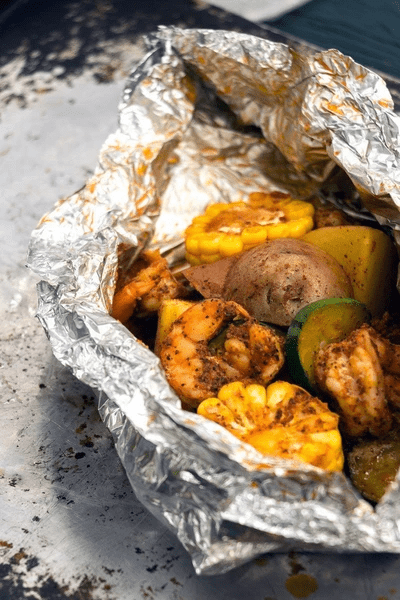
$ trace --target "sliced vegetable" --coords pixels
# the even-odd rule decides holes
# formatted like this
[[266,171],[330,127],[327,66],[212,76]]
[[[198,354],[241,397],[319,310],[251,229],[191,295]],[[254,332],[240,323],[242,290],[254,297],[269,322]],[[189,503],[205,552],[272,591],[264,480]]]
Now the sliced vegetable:
[[260,244],[267,240],[283,237],[300,237],[313,228],[314,206],[310,203],[293,199],[289,195],[277,193],[265,194],[252,194],[248,202],[218,203],[207,206],[204,214],[195,218],[185,232],[186,258],[190,264],[195,265],[214,262],[222,258],[234,255]]
[[347,459],[350,477],[355,487],[362,493],[364,497],[374,502],[378,502],[395,479],[400,467],[400,439],[399,422],[393,430],[384,436],[374,440],[365,439],[355,445],[349,453]]
[[387,307],[391,294],[395,290],[396,274],[396,265],[398,261],[394,245],[389,237],[381,230],[365,226],[347,226],[325,227],[313,230],[307,233],[302,239],[315,245],[324,250],[336,259],[341,265],[349,277],[353,286],[354,298],[365,304],[373,316],[381,316]]
[[314,357],[321,346],[343,339],[354,330],[370,319],[370,314],[365,305],[351,298],[329,298],[316,301],[302,308],[295,317],[288,329],[285,346],[288,369],[294,381],[306,389],[315,392],[316,387],[314,373]]

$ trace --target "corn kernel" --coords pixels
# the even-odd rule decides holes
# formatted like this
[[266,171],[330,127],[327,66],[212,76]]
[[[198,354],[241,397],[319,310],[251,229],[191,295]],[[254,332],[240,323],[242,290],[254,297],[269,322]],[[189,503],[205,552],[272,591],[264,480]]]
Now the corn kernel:
[[[215,262],[221,258],[220,254],[200,254],[198,257],[198,264],[210,264]],[[190,263],[193,264],[195,263]]]
[[255,424],[260,421],[263,417],[267,405],[266,398],[266,390],[264,386],[257,384],[250,384],[245,388],[244,393],[244,398],[245,402],[250,409],[253,415],[253,419]]
[[202,254],[210,255],[214,254],[218,254],[219,247],[222,237],[222,235],[215,232],[211,232],[207,233],[205,232],[202,236],[198,238],[198,249],[201,255]]
[[236,381],[225,385],[221,388],[218,394],[219,399],[223,402],[229,402],[232,396],[239,396],[239,397],[243,396],[245,388],[244,384],[240,381]]
[[292,229],[293,223],[289,223],[285,222],[286,223],[281,223],[273,224],[269,225],[267,229],[267,239],[269,240],[281,238],[286,237],[291,237],[290,234]]
[[194,217],[192,221],[192,225],[199,226],[202,228],[203,228],[208,224],[209,220],[209,218],[205,215],[200,215],[195,217]]
[[195,234],[197,235],[192,235],[187,238],[186,243],[186,251],[190,254],[197,256],[196,255],[200,254],[199,245],[200,240],[201,238],[201,234]]
[[244,228],[241,234],[241,238],[244,245],[255,245],[263,243],[267,239],[267,234],[266,227],[260,225],[258,226],[248,227]]
[[259,384],[249,384],[244,391],[246,400],[254,407],[265,407],[267,403],[267,395],[265,387]]
[[229,234],[222,238],[219,245],[219,249],[222,257],[226,257],[234,255],[241,252],[243,249],[243,243],[240,236],[230,235]]
[[230,205],[226,203],[215,203],[207,206],[205,212],[206,216],[212,218],[218,214],[222,211],[228,209]]
[[202,264],[201,261],[200,257],[195,255],[188,252],[186,252],[185,255],[185,260],[190,264],[194,266],[198,266],[198,265]]
[[306,216],[291,222],[292,228],[291,237],[295,237],[297,238],[301,237],[307,233],[313,228],[314,224],[313,218],[309,216]]
[[294,220],[304,217],[309,216],[313,217],[314,213],[314,206],[310,203],[299,201],[294,200],[287,204],[284,209],[285,214],[289,219]]
[[204,230],[204,226],[200,224],[193,224],[193,223],[186,229],[185,234],[189,237],[190,237],[196,234],[203,234]]
[[234,416],[230,410],[216,397],[212,397],[205,400],[199,405],[197,412],[201,415],[222,425],[226,427],[231,424],[234,420]]
[[276,407],[276,405],[282,402],[292,394],[293,388],[291,384],[287,382],[282,381],[278,381],[273,383],[269,385],[266,391],[266,403],[271,409]]

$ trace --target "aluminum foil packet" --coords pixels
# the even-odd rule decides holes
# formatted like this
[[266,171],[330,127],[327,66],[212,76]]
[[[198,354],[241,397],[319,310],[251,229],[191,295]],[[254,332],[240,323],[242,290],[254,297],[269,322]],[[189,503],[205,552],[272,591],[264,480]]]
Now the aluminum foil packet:
[[287,191],[305,199],[325,188],[328,197],[343,177],[350,192],[343,207],[380,222],[400,241],[400,119],[393,111],[392,101],[383,79],[335,50],[302,52],[267,40],[235,32],[162,28],[147,38],[148,52],[129,76],[119,108],[119,126],[100,149],[97,170],[82,189],[54,206],[32,233],[27,265],[40,276],[38,314],[58,361],[71,368],[76,377],[98,390],[99,412],[115,438],[115,446],[137,497],[164,524],[171,528],[190,554],[197,574],[221,574],[263,553],[289,550],[361,552],[400,552],[400,476],[375,508],[361,497],[342,473],[329,473],[308,465],[264,456],[211,421],[181,409],[180,402],[167,383],[157,357],[109,314],[115,285],[120,247],[131,262],[144,247],[158,247],[172,264],[182,259],[184,227],[210,203],[246,200],[251,192],[263,190]]

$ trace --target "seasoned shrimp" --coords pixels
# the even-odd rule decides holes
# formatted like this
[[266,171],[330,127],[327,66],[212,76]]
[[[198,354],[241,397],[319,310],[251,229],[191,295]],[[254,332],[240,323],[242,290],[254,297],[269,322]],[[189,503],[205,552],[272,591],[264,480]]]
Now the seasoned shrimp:
[[369,433],[377,437],[388,432],[392,423],[392,415],[389,408],[385,384],[385,378],[380,359],[383,349],[377,333],[369,325],[363,325],[344,340],[340,342],[330,344],[320,349],[316,357],[314,366],[316,380],[319,386],[336,400],[340,411],[345,432],[350,436],[354,437]]
[[371,336],[375,345],[383,372],[386,398],[391,406],[399,411],[400,408],[400,345],[391,343],[389,340],[381,336],[371,328]]
[[217,299],[207,299],[195,304],[183,313],[174,323],[171,330],[161,345],[160,357],[168,382],[182,400],[194,408],[204,399],[217,394],[222,385],[239,379],[245,382],[269,383],[282,367],[284,362],[283,345],[283,338],[268,328],[261,325],[254,319],[238,303]]
[[161,256],[158,250],[154,251],[143,251],[142,256],[146,265],[137,272],[130,282],[125,285],[115,293],[113,301],[112,312],[112,316],[123,323],[129,320],[136,308],[140,309],[141,315],[155,313],[159,308],[162,300],[166,298],[174,298],[185,295],[185,290],[182,284],[177,281],[169,269],[166,259]]
[[315,228],[338,226],[353,224],[351,220],[347,218],[346,214],[342,211],[332,206],[327,207],[323,206],[316,209],[314,216]]

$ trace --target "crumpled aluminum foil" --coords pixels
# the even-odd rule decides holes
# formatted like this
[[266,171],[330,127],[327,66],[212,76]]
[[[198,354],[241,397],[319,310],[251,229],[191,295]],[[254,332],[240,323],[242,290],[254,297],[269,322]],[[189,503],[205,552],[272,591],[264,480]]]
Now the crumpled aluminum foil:
[[214,423],[180,408],[180,402],[167,383],[157,357],[109,314],[115,282],[120,244],[130,248],[129,260],[133,260],[144,246],[159,247],[172,263],[182,258],[182,231],[209,202],[246,199],[250,192],[266,189],[288,191],[305,198],[324,187],[339,172],[349,177],[362,213],[368,211],[400,241],[400,122],[383,79],[335,50],[299,53],[283,45],[235,32],[163,28],[148,38],[149,52],[130,74],[119,109],[119,129],[104,142],[95,173],[83,189],[57,204],[32,233],[27,265],[40,276],[38,316],[49,338],[55,356],[81,380],[99,391],[99,412],[115,438],[115,444],[134,491],[146,507],[174,531],[191,556],[197,574],[223,573],[263,553],[284,550],[387,552],[400,552],[400,476],[375,509],[360,496],[342,473],[326,473],[310,466],[263,456]]

